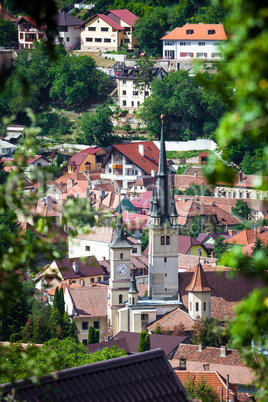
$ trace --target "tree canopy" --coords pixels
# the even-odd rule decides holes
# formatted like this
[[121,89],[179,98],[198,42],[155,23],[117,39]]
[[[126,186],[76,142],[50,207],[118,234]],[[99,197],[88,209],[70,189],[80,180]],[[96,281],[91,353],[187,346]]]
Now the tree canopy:
[[[165,114],[165,126],[166,134],[170,135],[171,127],[174,132],[174,139],[181,140],[195,139],[201,137],[206,138],[213,137],[218,123],[226,108],[224,103],[214,91],[206,92],[185,70],[180,70],[175,72],[171,72],[161,80],[156,78],[152,83],[152,94],[146,98],[137,116],[146,123],[148,129],[153,137],[156,139],[160,132],[160,122],[159,115]],[[207,79],[212,80],[212,78]]]

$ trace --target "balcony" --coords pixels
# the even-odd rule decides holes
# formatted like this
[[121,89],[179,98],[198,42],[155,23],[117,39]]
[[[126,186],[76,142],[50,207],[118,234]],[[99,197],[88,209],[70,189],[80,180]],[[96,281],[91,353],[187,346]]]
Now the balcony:
[[112,165],[113,170],[114,169],[118,169],[122,170],[123,168],[123,163],[118,164],[120,163],[115,163],[113,164]]

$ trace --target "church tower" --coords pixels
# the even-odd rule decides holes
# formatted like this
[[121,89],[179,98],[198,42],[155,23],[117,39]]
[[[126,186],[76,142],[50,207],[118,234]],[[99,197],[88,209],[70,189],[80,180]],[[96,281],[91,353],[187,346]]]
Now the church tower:
[[178,216],[175,204],[174,192],[170,193],[169,183],[163,127],[163,116],[161,116],[161,135],[159,161],[157,177],[156,189],[153,189],[151,201],[150,205],[148,226],[149,230],[149,296],[151,299],[174,300],[178,300]]
[[203,321],[207,316],[210,320],[211,316],[211,288],[208,282],[204,271],[200,262],[194,268],[194,273],[190,284],[186,289],[188,292],[188,312],[189,316],[193,319],[197,319],[201,318]]
[[110,275],[108,291],[108,318],[110,319],[114,334],[119,333],[119,326],[117,310],[124,307],[126,302],[128,301],[128,293],[130,286],[130,255],[132,247],[128,242],[124,234],[124,228],[122,216],[121,203],[119,204],[115,238],[109,246],[111,251],[110,266]]

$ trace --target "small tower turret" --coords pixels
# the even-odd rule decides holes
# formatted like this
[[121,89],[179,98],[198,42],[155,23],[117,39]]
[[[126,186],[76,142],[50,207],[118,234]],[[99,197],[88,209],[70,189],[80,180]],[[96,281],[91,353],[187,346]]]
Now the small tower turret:
[[128,293],[128,301],[130,305],[134,305],[137,304],[138,300],[138,292],[136,284],[135,273],[133,268],[131,275],[130,283],[130,287]]
[[193,274],[192,281],[186,289],[188,292],[188,313],[192,319],[196,319],[201,318],[203,321],[207,316],[210,320],[211,316],[211,288],[208,282],[204,271],[200,262],[193,269],[194,273]]

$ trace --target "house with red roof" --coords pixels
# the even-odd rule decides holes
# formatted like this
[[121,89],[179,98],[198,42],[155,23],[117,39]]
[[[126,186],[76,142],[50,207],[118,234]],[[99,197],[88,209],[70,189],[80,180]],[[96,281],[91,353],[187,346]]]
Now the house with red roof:
[[18,40],[20,49],[29,49],[33,48],[33,41],[35,40],[39,41],[40,39],[44,39],[46,35],[46,30],[45,17],[41,15],[38,20],[30,16],[22,16],[17,20],[18,32]]
[[88,147],[86,149],[76,153],[70,158],[67,165],[68,167],[68,173],[75,173],[75,174],[83,172],[88,172],[92,170],[96,170],[101,169],[102,164],[104,159],[107,152],[105,149],[97,147]]
[[190,24],[188,23],[181,27],[176,28],[160,39],[163,41],[163,59],[170,59],[170,70],[178,70],[182,69],[189,70],[192,66],[193,59],[212,60],[218,60],[222,58],[221,53],[221,47],[227,42],[227,38],[223,24]]
[[115,145],[112,146],[103,164],[105,172],[101,174],[101,178],[106,179],[110,179],[118,189],[129,189],[137,179],[142,176],[154,176],[158,170],[159,154],[159,150],[153,141],[141,141],[139,142],[132,142]]
[[120,10],[109,10],[103,14],[96,14],[82,24],[80,25],[81,37],[81,50],[91,52],[117,51],[121,46],[126,45],[130,49],[138,47],[138,38],[133,34],[135,21],[139,18],[134,14],[125,8]]

